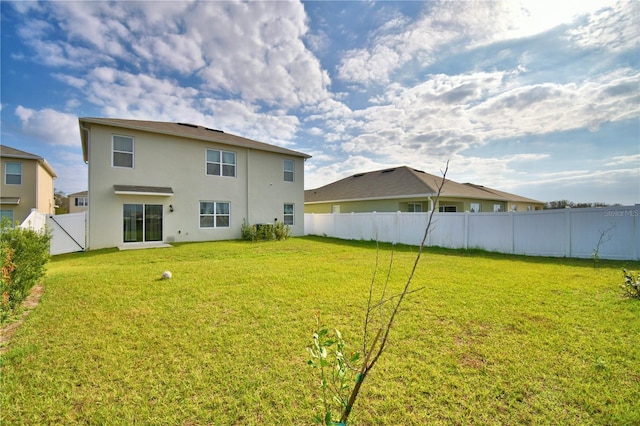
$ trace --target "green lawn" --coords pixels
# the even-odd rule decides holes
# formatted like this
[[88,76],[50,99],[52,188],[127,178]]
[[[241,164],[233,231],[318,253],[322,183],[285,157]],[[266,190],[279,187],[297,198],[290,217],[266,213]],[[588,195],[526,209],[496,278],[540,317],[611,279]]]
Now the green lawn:
[[[111,424],[216,425],[311,424],[318,398],[318,377],[306,364],[316,310],[328,326],[339,328],[353,349],[359,349],[365,304],[376,259],[376,244],[307,237],[278,242],[250,243],[238,241],[184,244],[172,248],[121,252],[111,250],[56,256],[49,265],[42,300],[17,332],[2,359],[1,424]],[[621,298],[622,268],[640,269],[639,262],[599,262],[595,269],[591,260],[535,258],[429,248],[423,255],[413,285],[426,287],[408,297],[396,321],[389,346],[365,382],[349,422],[354,425],[549,424],[563,425],[640,424],[640,301]],[[402,287],[415,257],[416,247],[395,247],[391,286],[397,291]],[[384,278],[391,253],[391,245],[380,246],[380,279]],[[159,280],[163,270],[173,271],[172,280]]]

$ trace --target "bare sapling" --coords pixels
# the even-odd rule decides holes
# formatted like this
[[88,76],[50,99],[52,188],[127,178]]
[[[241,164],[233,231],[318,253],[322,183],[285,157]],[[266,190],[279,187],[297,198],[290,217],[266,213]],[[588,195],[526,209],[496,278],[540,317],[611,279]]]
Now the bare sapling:
[[[317,318],[317,330],[314,334],[314,346],[308,348],[311,355],[310,365],[321,369],[321,381],[324,416],[317,416],[316,420],[327,425],[346,425],[364,381],[375,365],[386,348],[389,341],[389,336],[403,301],[409,294],[422,290],[412,288],[412,282],[434,221],[433,220],[435,209],[446,181],[448,166],[447,162],[440,182],[437,186],[437,192],[413,266],[401,291],[396,294],[388,295],[388,285],[390,281],[393,262],[393,250],[390,257],[388,272],[379,296],[374,298],[375,293],[374,289],[379,267],[378,262],[379,249],[377,252],[374,272],[371,280],[364,322],[362,356],[357,353],[348,357],[343,353],[345,345],[339,330],[335,330],[337,339],[326,338],[328,331]],[[355,382],[347,399],[345,391],[350,387],[344,382],[350,370],[355,370],[356,375]],[[340,380],[338,385],[330,385],[326,378],[327,370],[334,372]],[[337,404],[340,412],[339,422],[332,421],[331,403]],[[339,342],[333,354],[329,352],[335,341]],[[361,360],[360,368],[351,367],[351,362],[355,363]],[[323,346],[323,336],[328,344]],[[333,390],[331,396],[326,393]]]

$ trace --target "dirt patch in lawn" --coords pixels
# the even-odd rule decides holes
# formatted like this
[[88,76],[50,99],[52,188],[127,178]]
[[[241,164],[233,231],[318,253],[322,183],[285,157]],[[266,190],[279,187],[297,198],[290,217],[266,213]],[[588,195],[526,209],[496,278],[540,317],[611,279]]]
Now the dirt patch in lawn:
[[39,284],[31,288],[29,295],[23,303],[23,311],[19,318],[15,321],[5,325],[0,330],[0,354],[4,353],[7,349],[12,337],[18,328],[33,309],[37,306],[44,291],[44,285]]

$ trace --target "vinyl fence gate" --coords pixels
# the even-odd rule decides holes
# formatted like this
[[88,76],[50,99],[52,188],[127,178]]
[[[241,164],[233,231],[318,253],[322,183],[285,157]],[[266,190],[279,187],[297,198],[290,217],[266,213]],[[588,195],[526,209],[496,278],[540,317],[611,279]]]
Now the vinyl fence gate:
[[50,251],[50,255],[82,251],[86,250],[86,212],[75,213],[60,215],[48,215],[46,220],[47,228],[51,231],[52,235]]

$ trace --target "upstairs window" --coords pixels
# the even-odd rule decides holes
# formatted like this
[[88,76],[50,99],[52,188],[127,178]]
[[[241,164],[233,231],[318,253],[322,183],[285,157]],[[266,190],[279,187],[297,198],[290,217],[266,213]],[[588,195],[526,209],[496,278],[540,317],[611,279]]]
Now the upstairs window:
[[10,185],[22,185],[22,163],[5,162],[5,184]]
[[292,160],[284,160],[284,167],[283,165],[284,173],[284,181],[287,182],[294,182],[294,161]]
[[113,151],[112,158],[112,165],[115,167],[134,168],[134,140],[132,137],[113,135],[112,150]]
[[220,151],[221,150],[206,149],[206,175],[218,176],[235,177],[236,175],[236,155],[234,152]]

